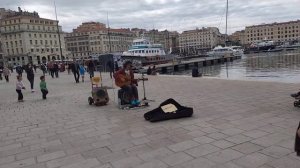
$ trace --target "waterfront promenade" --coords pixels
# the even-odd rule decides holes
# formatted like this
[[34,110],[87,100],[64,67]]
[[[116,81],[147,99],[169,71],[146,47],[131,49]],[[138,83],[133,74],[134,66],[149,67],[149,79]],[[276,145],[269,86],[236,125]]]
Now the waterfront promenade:
[[[117,98],[117,90],[109,90],[110,100],[109,105],[103,107],[89,106],[87,100],[91,93],[91,86],[89,82],[75,84],[73,75],[61,74],[59,79],[51,79],[46,75],[49,92],[48,99],[44,101],[38,88],[39,75],[36,75],[35,89],[37,93],[30,93],[29,84],[25,76],[23,80],[28,90],[24,91],[24,103],[17,103],[17,95],[15,91],[15,72],[9,85],[0,80],[0,168],[128,168],[132,167],[149,168],[246,168],[300,168],[300,157],[296,157],[293,148],[296,128],[300,120],[300,108],[293,107],[293,99],[288,96],[300,88],[300,84],[289,84],[266,82],[236,81],[202,78],[167,76],[150,76],[146,84],[147,98],[156,100],[149,108],[130,111],[123,111],[118,109],[113,101]],[[188,118],[154,123],[150,123],[144,120],[143,114],[156,107],[167,98],[173,98],[183,105],[194,107],[194,114],[192,118]],[[104,85],[111,86],[113,82],[109,79],[108,74],[104,74]],[[143,97],[142,84],[139,88],[140,97]]]

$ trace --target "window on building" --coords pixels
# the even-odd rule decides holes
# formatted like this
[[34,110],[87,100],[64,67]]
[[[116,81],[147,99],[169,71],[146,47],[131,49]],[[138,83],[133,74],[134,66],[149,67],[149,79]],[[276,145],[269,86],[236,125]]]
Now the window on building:
[[8,48],[7,50],[7,54],[9,55],[10,54],[10,50]]
[[32,40],[30,40],[30,45],[32,45]]
[[24,57],[22,57],[23,62],[24,61]]
[[16,50],[17,54],[19,54],[19,49],[17,47]]
[[40,44],[43,45],[43,40],[40,40]]
[[48,45],[48,42],[49,41],[45,40],[45,44]]
[[23,48],[21,48],[21,53],[23,53]]
[[34,38],[37,38],[37,36],[38,35],[34,34]]
[[16,47],[18,43],[16,42],[18,41],[15,41],[15,45]]
[[34,49],[31,49],[31,52],[34,52]]
[[19,40],[20,46],[22,46],[22,40]]
[[38,43],[38,42],[39,41],[35,40],[35,45],[39,44]]
[[17,57],[18,62],[20,59],[20,57]]
[[31,39],[31,34],[29,32],[29,36]]

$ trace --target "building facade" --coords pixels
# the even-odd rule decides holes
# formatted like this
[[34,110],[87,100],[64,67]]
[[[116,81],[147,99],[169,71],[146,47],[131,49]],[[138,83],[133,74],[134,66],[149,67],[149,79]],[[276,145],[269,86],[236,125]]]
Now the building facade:
[[242,46],[246,44],[246,35],[245,30],[241,30],[243,31],[237,31],[230,35],[229,37],[229,41],[231,44],[232,45],[240,45]]
[[[0,23],[1,35],[1,40],[3,49],[4,59],[8,64],[13,65],[22,65],[30,63],[37,64],[55,59],[56,60],[67,59],[68,55],[65,49],[64,36],[61,26],[57,26],[58,22],[56,20],[52,20],[39,17],[38,13],[34,12],[29,12],[23,11],[19,8],[19,12],[12,12],[1,19]],[[62,56],[60,53],[60,49],[58,31],[60,32],[60,37],[62,52]]]
[[132,42],[134,37],[134,33],[129,30],[131,29],[116,29],[106,28],[105,24],[97,22],[86,22],[74,29],[72,33],[68,33],[65,38],[67,50],[71,53],[74,58],[87,58],[92,55],[116,52],[122,52],[128,50]]
[[246,38],[246,44],[249,44],[263,40],[271,40],[275,42],[275,43],[279,43],[295,41],[299,41],[300,39],[300,20],[296,20],[298,21],[292,21],[279,23],[263,24],[259,25],[249,26],[245,28]]
[[220,33],[218,28],[212,27],[208,27],[206,28],[198,29],[185,31],[180,34],[179,37],[179,41],[180,53],[185,54],[197,54],[201,52],[202,51],[206,51],[211,49],[218,45],[223,44],[225,43],[224,38],[224,36]]

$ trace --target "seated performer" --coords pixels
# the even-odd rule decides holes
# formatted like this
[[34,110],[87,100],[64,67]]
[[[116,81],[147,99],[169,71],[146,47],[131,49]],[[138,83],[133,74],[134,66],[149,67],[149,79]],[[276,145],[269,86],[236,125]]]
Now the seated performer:
[[132,70],[132,64],[130,61],[126,61],[123,65],[123,68],[117,71],[114,75],[116,85],[123,89],[130,95],[130,99],[131,105],[139,105],[140,103],[138,96],[137,84],[138,80],[134,79],[134,74]]

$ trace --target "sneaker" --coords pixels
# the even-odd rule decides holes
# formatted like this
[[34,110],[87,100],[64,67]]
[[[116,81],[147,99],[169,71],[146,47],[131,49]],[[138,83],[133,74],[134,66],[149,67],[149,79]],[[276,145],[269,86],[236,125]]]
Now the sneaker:
[[24,100],[18,100],[18,102],[24,102]]

